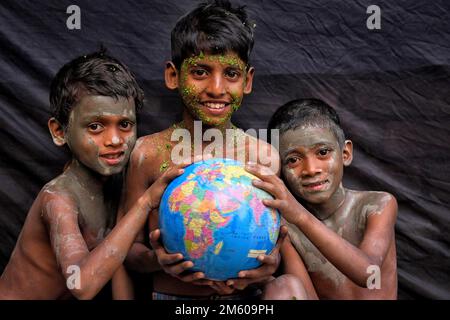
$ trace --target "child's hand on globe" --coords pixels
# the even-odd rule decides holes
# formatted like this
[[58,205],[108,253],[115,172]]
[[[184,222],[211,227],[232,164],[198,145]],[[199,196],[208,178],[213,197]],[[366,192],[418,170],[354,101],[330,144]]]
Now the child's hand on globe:
[[161,197],[167,186],[172,180],[184,173],[184,167],[188,166],[191,163],[184,163],[179,165],[176,165],[170,168],[153,183],[146,191],[144,195],[145,199],[148,203],[149,210],[152,210],[158,208],[160,204]]
[[275,273],[279,266],[281,258],[280,255],[280,249],[284,242],[288,233],[288,230],[286,226],[281,226],[279,236],[276,245],[272,251],[269,255],[260,255],[257,259],[263,264],[256,269],[240,271],[237,279],[231,279],[227,280],[226,284],[231,287],[241,290],[245,289],[248,285],[256,283],[265,283],[268,281],[273,279],[273,274]]
[[251,183],[256,187],[261,189],[272,195],[276,199],[264,199],[263,204],[271,208],[277,209],[286,220],[291,223],[297,225],[297,221],[298,221],[307,214],[306,210],[297,200],[288,189],[283,181],[276,175],[270,172],[270,169],[261,165],[252,163],[247,163],[245,169],[250,173],[254,175],[261,180],[255,179]]
[[[194,266],[192,261],[183,261],[184,256],[180,253],[176,253],[172,254],[168,253],[162,245],[159,240],[161,234],[159,228],[150,233],[150,242],[157,257],[158,262],[164,271],[168,274],[184,282],[192,282],[197,280],[204,279],[204,273],[200,272],[185,274],[184,272]],[[210,283],[205,283],[206,286]]]

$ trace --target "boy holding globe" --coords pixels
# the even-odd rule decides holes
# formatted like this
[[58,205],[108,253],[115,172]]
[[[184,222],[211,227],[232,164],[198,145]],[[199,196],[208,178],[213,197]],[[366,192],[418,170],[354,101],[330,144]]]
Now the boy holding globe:
[[[172,61],[166,63],[165,76],[166,86],[170,89],[179,91],[184,105],[183,121],[165,130],[139,139],[132,154],[127,174],[124,211],[130,208],[140,196],[166,169],[179,161],[180,146],[188,147],[183,150],[191,153],[192,144],[195,155],[211,154],[216,157],[227,157],[243,161],[253,159],[262,164],[259,154],[269,155],[264,164],[272,167],[276,173],[279,169],[279,154],[268,144],[247,135],[233,125],[230,120],[234,111],[239,108],[244,94],[251,93],[254,68],[249,65],[249,56],[253,46],[253,28],[243,8],[234,8],[226,1],[215,1],[201,4],[178,21],[171,33]],[[127,265],[132,269],[142,272],[155,272],[153,277],[154,289],[153,299],[174,299],[186,297],[210,298],[230,295],[237,289],[243,289],[251,283],[267,281],[279,265],[279,260],[278,245],[271,255],[263,255],[257,258],[264,264],[259,268],[240,272],[240,279],[233,279],[226,282],[215,282],[204,278],[204,274],[200,272],[193,273],[185,272],[194,264],[190,261],[183,261],[182,254],[168,254],[159,241],[160,230],[154,230],[150,236],[153,251],[145,245],[143,232],[137,239],[127,257]],[[150,217],[151,228],[157,228],[157,212]],[[209,132],[215,135],[214,144],[206,141]],[[205,139],[195,140],[199,135]],[[181,136],[183,141],[177,142]]]
[[183,171],[175,166],[138,197],[123,219],[113,228],[119,197],[114,187],[114,175],[120,174],[127,163],[136,139],[136,109],[142,106],[143,94],[134,77],[125,65],[101,51],[90,55],[82,56],[66,64],[58,73],[52,83],[50,97],[53,116],[47,123],[54,142],[58,147],[68,145],[72,158],[63,173],[44,186],[31,207],[9,262],[0,279],[0,299],[92,299],[114,275],[117,281],[113,280],[113,297],[118,298],[130,297],[124,287],[120,287],[124,275],[122,263],[137,233],[144,225],[151,209],[158,207],[162,193],[169,182]]
[[[277,175],[268,173],[268,169],[255,164],[246,166],[248,171],[258,176],[261,180],[254,180],[254,185],[272,194],[276,200],[263,200],[265,205],[279,210],[288,225],[290,241],[285,241],[281,249],[285,274],[297,275],[307,293],[307,298],[336,299],[397,299],[397,278],[395,236],[394,228],[397,214],[397,201],[392,195],[385,192],[365,191],[355,191],[344,188],[342,184],[343,168],[352,162],[352,142],[345,139],[337,113],[323,101],[314,99],[293,100],[279,108],[271,118],[269,129],[278,129],[280,133],[280,155],[282,163],[282,174],[287,187]],[[298,288],[302,286],[291,277],[281,276],[267,286],[264,297],[268,299],[291,299],[293,295],[285,288]]]

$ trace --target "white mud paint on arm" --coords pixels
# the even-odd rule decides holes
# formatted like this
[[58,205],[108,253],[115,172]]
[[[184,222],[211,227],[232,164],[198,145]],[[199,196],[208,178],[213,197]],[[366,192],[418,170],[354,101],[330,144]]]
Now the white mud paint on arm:
[[74,256],[81,258],[84,254],[88,253],[88,249],[81,233],[78,227],[77,221],[78,215],[78,211],[70,205],[61,199],[51,199],[45,206],[50,225],[50,235],[52,242],[52,246],[56,256],[57,264],[63,268],[68,265],[73,263]]
[[323,278],[331,280],[336,287],[338,287],[343,284],[346,278],[335,266],[330,263],[298,228],[294,226],[289,224],[289,234],[292,242],[294,246],[297,250],[303,259],[307,268],[308,272],[316,272],[320,274]]

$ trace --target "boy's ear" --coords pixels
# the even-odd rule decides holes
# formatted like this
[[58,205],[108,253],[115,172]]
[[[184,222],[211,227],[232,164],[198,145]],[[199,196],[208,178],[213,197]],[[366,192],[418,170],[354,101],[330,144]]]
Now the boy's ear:
[[255,69],[252,67],[250,67],[246,74],[246,80],[244,90],[244,94],[248,94],[251,93],[252,89],[252,85]]
[[166,63],[165,74],[165,83],[167,88],[171,90],[177,89],[179,85],[178,80],[178,71],[173,63],[174,62],[169,61]]
[[345,140],[343,150],[343,162],[344,166],[348,166],[351,164],[353,157],[353,145],[351,140]]
[[53,117],[49,119],[48,123],[48,127],[53,140],[54,144],[58,146],[62,146],[66,143],[65,138],[65,134],[63,126],[60,123],[56,118]]

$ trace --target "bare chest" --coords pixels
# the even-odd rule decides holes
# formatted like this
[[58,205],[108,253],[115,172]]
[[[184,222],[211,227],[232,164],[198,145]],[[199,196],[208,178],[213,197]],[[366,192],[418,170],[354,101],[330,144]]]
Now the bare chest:
[[115,217],[114,209],[110,207],[103,202],[103,198],[92,197],[87,199],[80,204],[79,221],[79,227],[89,249],[90,251],[97,246],[107,235],[112,229]]
[[[299,253],[312,277],[319,279],[333,287],[337,288],[345,281],[346,277],[332,264],[324,256],[310,240],[296,227],[292,225],[289,225],[289,233],[292,243]],[[348,215],[344,217],[338,216],[334,219],[323,221],[323,222],[327,227],[352,244],[358,246],[363,239],[366,222],[365,214],[361,212],[355,212],[351,215]]]

